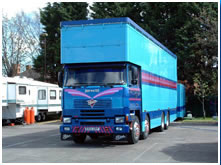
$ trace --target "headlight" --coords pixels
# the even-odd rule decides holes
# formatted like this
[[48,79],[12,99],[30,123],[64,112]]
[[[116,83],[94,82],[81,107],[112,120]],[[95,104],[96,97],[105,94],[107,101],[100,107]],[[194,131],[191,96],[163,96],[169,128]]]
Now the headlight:
[[69,117],[64,117],[63,119],[63,123],[71,123],[71,118]]
[[124,123],[124,117],[115,117],[115,123]]

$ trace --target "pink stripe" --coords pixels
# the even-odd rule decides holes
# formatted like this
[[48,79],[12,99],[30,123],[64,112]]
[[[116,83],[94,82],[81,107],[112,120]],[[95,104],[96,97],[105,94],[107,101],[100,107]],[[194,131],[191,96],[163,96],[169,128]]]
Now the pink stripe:
[[124,89],[121,87],[119,88],[115,88],[106,90],[94,96],[93,98],[95,98],[106,95],[113,94],[117,92],[119,92],[117,91]]
[[129,98],[130,101],[141,101],[141,98]]
[[155,81],[150,81],[143,79],[144,82],[150,83],[163,86],[166,87],[172,88],[176,89],[176,85],[169,85],[161,83],[153,82]]
[[65,89],[65,92],[67,92],[72,95],[75,96],[81,96],[89,98],[92,98],[90,96],[82,92],[72,89]]
[[129,88],[129,90],[134,91],[140,91],[140,88]]
[[176,83],[168,80],[165,80],[165,79],[154,76],[151,75],[146,73],[142,73],[142,79],[145,83],[146,82],[154,84],[163,86],[172,88],[176,89]]

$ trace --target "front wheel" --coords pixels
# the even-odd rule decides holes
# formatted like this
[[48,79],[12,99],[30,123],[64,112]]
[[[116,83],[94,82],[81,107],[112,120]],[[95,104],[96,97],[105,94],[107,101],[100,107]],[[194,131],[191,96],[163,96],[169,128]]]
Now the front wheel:
[[150,132],[150,129],[149,118],[147,115],[145,118],[145,132],[142,132],[140,138],[142,140],[147,139],[148,136]]
[[77,144],[83,144],[86,138],[86,135],[85,134],[82,134],[78,135],[73,135],[73,141]]
[[132,128],[132,129],[129,134],[128,137],[128,141],[130,144],[134,144],[138,142],[140,135],[140,124],[139,120],[137,116],[135,116],[135,118],[132,122],[131,124]]

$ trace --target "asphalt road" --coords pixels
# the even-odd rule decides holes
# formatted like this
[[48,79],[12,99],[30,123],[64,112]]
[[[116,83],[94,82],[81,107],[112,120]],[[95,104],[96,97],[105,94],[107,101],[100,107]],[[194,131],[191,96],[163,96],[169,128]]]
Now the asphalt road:
[[154,130],[147,139],[139,141],[136,145],[130,145],[123,141],[119,142],[105,141],[105,139],[93,140],[88,137],[85,143],[80,145],[70,141],[61,141],[59,131],[59,122],[55,122],[53,123],[43,123],[26,126],[19,125],[14,127],[4,126],[2,130],[2,145],[2,157],[3,163],[55,163],[62,162],[60,163],[83,162],[102,162],[106,163],[111,162],[132,162],[139,163],[137,162],[162,163],[182,162],[197,163],[218,163],[218,128],[217,124],[188,124],[172,123],[168,130],[161,133]]

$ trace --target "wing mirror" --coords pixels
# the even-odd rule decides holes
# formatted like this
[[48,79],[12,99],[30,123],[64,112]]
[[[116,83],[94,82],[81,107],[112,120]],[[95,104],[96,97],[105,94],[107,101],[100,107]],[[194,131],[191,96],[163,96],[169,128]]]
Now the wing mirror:
[[58,83],[59,87],[63,87],[63,72],[58,72]]

